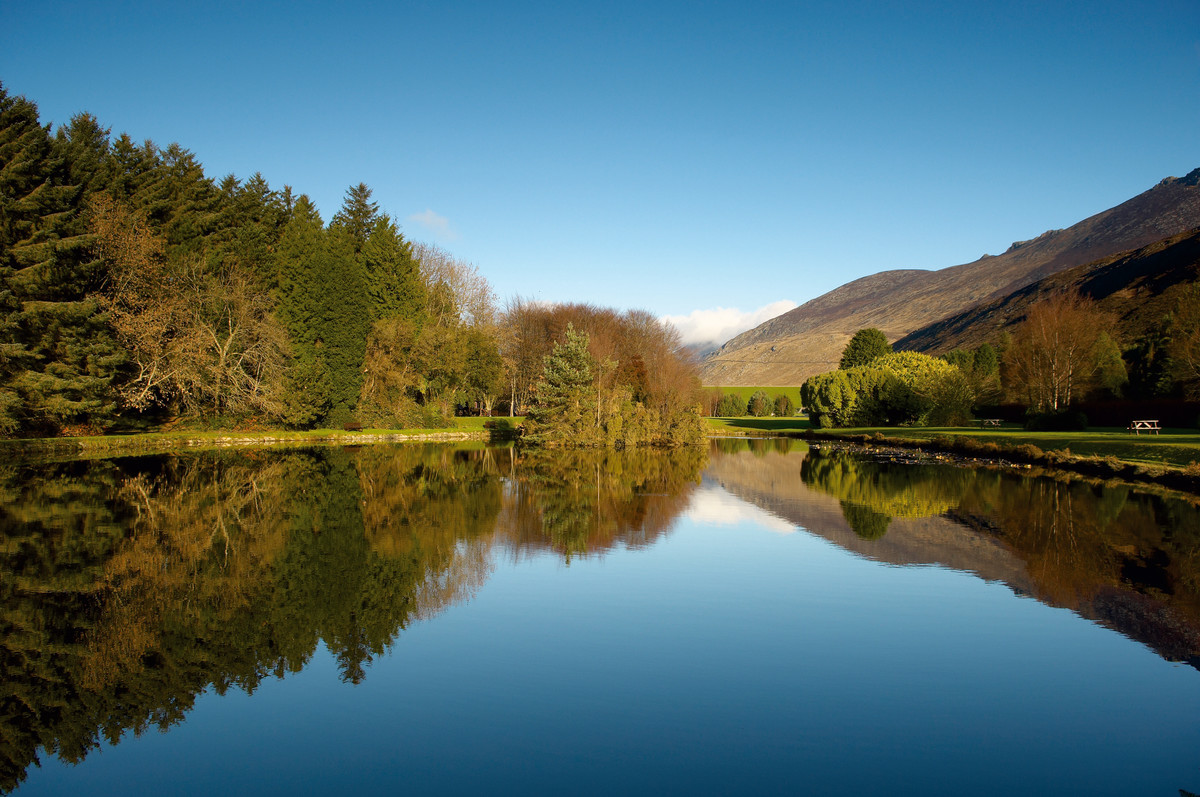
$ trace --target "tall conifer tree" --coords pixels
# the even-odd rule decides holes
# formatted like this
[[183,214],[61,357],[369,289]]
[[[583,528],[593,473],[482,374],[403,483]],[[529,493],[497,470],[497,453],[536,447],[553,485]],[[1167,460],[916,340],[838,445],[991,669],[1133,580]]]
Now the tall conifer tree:
[[22,98],[9,98],[0,86],[0,304],[5,314],[0,336],[0,431],[52,431],[68,424],[105,422],[115,413],[115,394],[111,386],[122,356],[107,326],[98,303],[90,295],[103,280],[103,265],[95,252],[94,239],[87,230],[86,199],[106,183],[108,155],[107,133],[88,115],[79,115],[54,138],[38,123],[36,106]]

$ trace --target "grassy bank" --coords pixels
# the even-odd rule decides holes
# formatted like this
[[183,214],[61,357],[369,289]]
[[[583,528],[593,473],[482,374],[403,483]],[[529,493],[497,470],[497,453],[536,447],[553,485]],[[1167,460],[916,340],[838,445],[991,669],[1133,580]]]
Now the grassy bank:
[[56,455],[103,456],[166,450],[313,444],[318,443],[360,444],[382,442],[457,440],[486,440],[496,436],[502,436],[514,429],[522,419],[474,417],[454,418],[454,426],[442,428],[416,429],[387,429],[367,428],[359,430],[329,429],[295,430],[271,429],[177,429],[143,432],[135,434],[48,438],[33,438],[0,440],[0,455]]
[[994,446],[999,451],[1035,453],[1032,449],[1077,457],[1112,458],[1125,463],[1183,468],[1200,461],[1200,431],[1193,429],[1164,429],[1160,435],[1131,435],[1123,428],[1096,428],[1080,432],[1030,432],[1015,424],[1004,424],[1000,428],[983,430],[970,427],[871,427],[813,430],[807,419],[773,418],[709,419],[710,428],[714,434],[787,434],[801,432],[814,436],[849,439],[882,437],[930,444],[934,447],[976,451]]

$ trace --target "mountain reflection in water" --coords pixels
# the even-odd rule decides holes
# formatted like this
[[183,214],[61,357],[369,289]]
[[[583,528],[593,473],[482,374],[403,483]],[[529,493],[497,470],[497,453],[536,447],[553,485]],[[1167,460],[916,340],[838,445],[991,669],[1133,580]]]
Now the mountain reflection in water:
[[1104,486],[1065,476],[1063,481],[1009,470],[978,469],[948,464],[909,464],[843,447],[823,447],[782,457],[760,441],[747,441],[745,451],[715,456],[704,477],[740,498],[865,557],[895,565],[937,565],[974,573],[1050,605],[1066,608],[1146,644],[1167,659],[1200,667],[1200,507],[1182,498],[1164,498],[1120,486]]
[[707,450],[521,453],[505,447],[385,446],[204,453],[0,467],[0,652],[5,673],[0,691],[0,791],[12,790],[41,753],[78,763],[104,742],[180,723],[204,690],[254,692],[264,680],[301,671],[323,644],[335,658],[342,681],[358,684],[372,661],[399,643],[406,628],[474,596],[501,560],[553,555],[567,563],[616,548],[639,549],[669,533],[682,515],[713,525],[745,521],[777,532],[802,528],[862,556],[896,565],[938,565],[970,572],[1119,630],[1170,659],[1200,664],[1200,517],[1195,506],[1126,490],[956,467],[897,465],[846,451],[812,450],[792,440],[715,440]]

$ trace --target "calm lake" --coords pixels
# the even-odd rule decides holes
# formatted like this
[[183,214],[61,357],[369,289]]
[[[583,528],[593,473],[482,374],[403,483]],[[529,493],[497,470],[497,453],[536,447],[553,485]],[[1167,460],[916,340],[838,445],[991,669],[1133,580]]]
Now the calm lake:
[[19,794],[578,793],[1056,794],[1177,795],[1200,792],[1200,513],[1194,503],[1011,472],[889,461],[879,456],[782,440],[719,440],[704,449],[531,455],[500,447],[408,445],[217,452],[0,466],[0,791]]

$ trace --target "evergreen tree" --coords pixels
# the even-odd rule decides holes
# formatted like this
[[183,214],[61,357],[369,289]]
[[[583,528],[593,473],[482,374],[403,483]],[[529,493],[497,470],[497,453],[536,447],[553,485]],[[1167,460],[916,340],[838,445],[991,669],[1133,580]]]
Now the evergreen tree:
[[53,431],[65,425],[105,422],[116,412],[112,382],[123,357],[106,325],[100,305],[89,295],[103,282],[104,270],[87,227],[87,198],[107,182],[108,134],[88,115],[78,115],[54,138],[38,123],[36,106],[22,98],[9,98],[0,86],[0,306],[6,319],[0,326],[0,431],[34,430]]
[[280,238],[291,214],[281,193],[273,190],[261,174],[257,173],[243,184],[231,175],[225,178],[219,187],[220,197],[215,231],[213,235],[216,260],[225,266],[235,265],[252,275],[263,290],[272,291],[278,288],[278,265],[276,261],[276,252]]
[[332,392],[319,331],[322,274],[330,264],[322,219],[307,196],[302,195],[296,202],[291,219],[283,231],[279,247],[279,317],[288,330],[293,346],[293,359],[286,402],[285,420],[296,426],[312,426],[324,416],[332,402]]
[[359,258],[355,256],[348,238],[334,231],[329,237],[328,268],[319,273],[321,302],[315,319],[332,386],[330,422],[337,426],[349,420],[357,404],[362,386],[362,370],[370,324],[370,305],[365,277]]
[[360,253],[371,304],[371,317],[376,319],[401,317],[419,322],[426,300],[426,291],[421,276],[419,264],[413,255],[412,247],[388,216],[382,215],[375,220],[369,236]]
[[999,357],[994,347],[987,343],[983,343],[974,352],[972,371],[977,378],[986,379],[997,376],[999,371]]
[[573,325],[568,324],[565,343],[554,343],[552,352],[545,356],[542,377],[535,388],[536,400],[526,419],[526,440],[531,444],[553,446],[590,445],[598,439],[595,414],[596,395],[592,377],[592,357],[588,350],[588,335],[575,332]]
[[327,374],[328,396],[311,395],[308,402],[311,408],[329,404],[328,420],[335,424],[347,421],[357,402],[362,382],[362,367],[370,318],[365,281],[351,247],[350,238],[342,231],[324,229],[319,215],[309,199],[303,195],[297,202],[280,243],[280,317],[288,329],[294,345],[297,372],[305,375],[305,384],[316,385],[322,384],[321,372]]
[[850,340],[844,350],[839,366],[840,371],[866,364],[877,358],[893,352],[891,346],[888,342],[885,334],[877,328],[865,328],[859,330]]
[[720,417],[739,417],[745,414],[746,408],[738,395],[734,394],[724,394],[717,404],[716,415]]
[[331,220],[330,228],[346,233],[352,242],[355,255],[360,253],[371,235],[379,218],[378,204],[371,201],[372,190],[362,182],[347,190],[342,207]]

